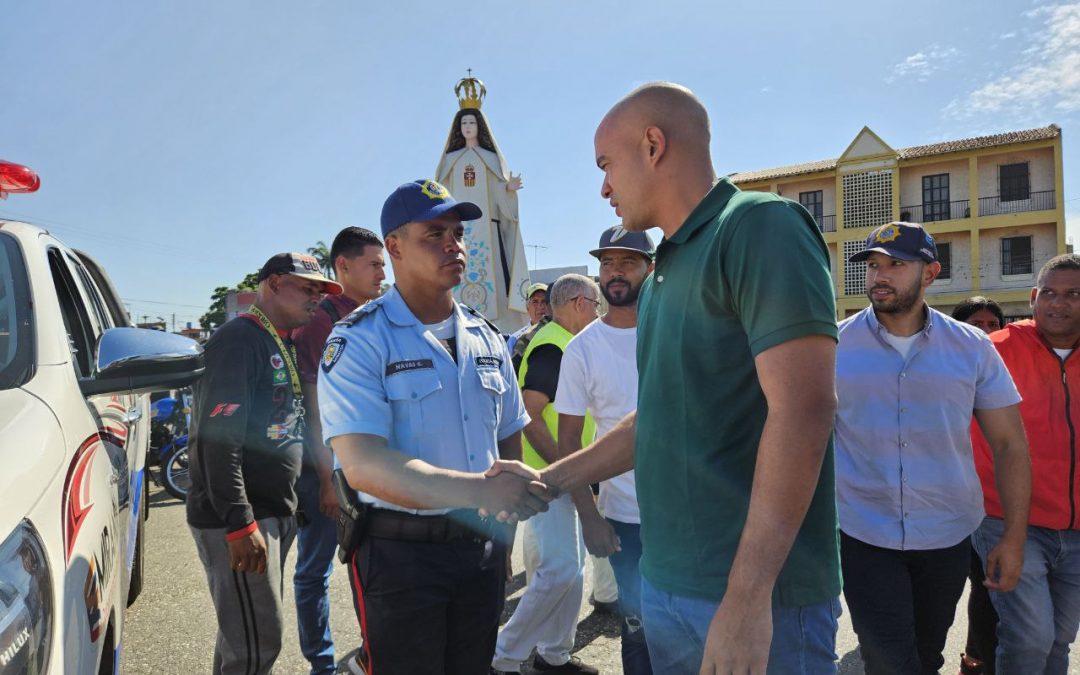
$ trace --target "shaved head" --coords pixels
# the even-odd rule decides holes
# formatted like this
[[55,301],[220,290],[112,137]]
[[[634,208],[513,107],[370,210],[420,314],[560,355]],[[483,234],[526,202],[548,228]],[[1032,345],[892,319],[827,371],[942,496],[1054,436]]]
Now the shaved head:
[[710,155],[710,124],[707,110],[693,92],[684,86],[668,82],[654,82],[638,87],[615,104],[600,123],[594,138],[597,165],[606,175],[600,192],[622,219],[622,226],[635,232],[658,226],[669,236],[693,207],[711,188],[716,179]]
[[638,87],[614,105],[601,124],[612,123],[632,129],[643,130],[648,127],[658,127],[663,130],[669,143],[688,143],[692,146],[707,147],[711,139],[709,117],[706,108],[691,90],[684,86],[670,82],[653,82]]

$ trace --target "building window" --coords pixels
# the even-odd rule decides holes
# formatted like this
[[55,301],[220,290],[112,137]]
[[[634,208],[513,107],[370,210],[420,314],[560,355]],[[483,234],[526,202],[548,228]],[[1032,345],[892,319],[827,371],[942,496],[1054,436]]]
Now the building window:
[[890,222],[893,218],[893,173],[891,169],[848,174],[842,176],[843,204],[843,225],[845,229],[864,227],[874,227]]
[[950,219],[949,173],[924,176],[922,180],[923,194],[922,200],[923,204],[923,222],[931,222]]
[[1025,200],[1030,198],[1029,166],[1027,162],[999,165],[999,187],[1000,201],[1004,202]]
[[849,257],[865,249],[865,240],[855,240],[843,242],[844,276],[844,295],[857,295],[865,293],[866,289],[865,285],[867,262],[850,262]]
[[1032,236],[1018,236],[1002,238],[1001,243],[1001,257],[1002,275],[1030,275],[1033,271],[1032,248]]
[[823,214],[823,190],[816,190],[818,191],[799,192],[799,203],[807,209],[819,224]]
[[941,271],[937,278],[940,280],[947,280],[951,279],[951,243],[946,242],[944,243],[937,243],[938,259],[941,265]]

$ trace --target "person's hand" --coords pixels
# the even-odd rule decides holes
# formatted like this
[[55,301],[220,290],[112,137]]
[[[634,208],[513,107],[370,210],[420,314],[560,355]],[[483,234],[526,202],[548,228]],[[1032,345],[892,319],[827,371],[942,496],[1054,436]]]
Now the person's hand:
[[699,673],[703,675],[726,675],[737,674],[765,675],[772,638],[772,610],[770,594],[766,593],[750,601],[726,594],[710,624],[705,644],[703,661]]
[[597,557],[607,557],[616,552],[621,551],[621,543],[611,524],[599,514],[583,517],[581,521],[584,540],[587,549],[590,554]]
[[1000,592],[1008,592],[1013,590],[1019,582],[1023,566],[1024,539],[1014,542],[1003,539],[987,554],[984,585],[989,591]]
[[[524,474],[519,470],[513,471],[487,472],[478,497],[479,512],[482,518],[495,515],[498,522],[515,523],[547,510],[548,497],[546,487],[535,481],[533,477]],[[536,472],[521,465],[534,476]]]
[[550,472],[546,469],[542,471],[535,470],[519,461],[505,460],[498,460],[485,472],[485,476],[493,476],[503,472],[510,472],[535,482],[537,486],[542,486],[542,490],[546,500],[550,502],[561,495],[563,491],[551,480]]
[[523,187],[522,179],[520,174],[516,176],[511,172],[510,172],[508,181],[506,185],[506,189],[511,192],[515,192],[519,190]]
[[227,542],[229,552],[230,566],[233,570],[246,573],[265,574],[267,569],[267,549],[264,537],[259,529],[255,530],[246,536]]
[[338,517],[340,507],[338,499],[332,483],[328,478],[325,480],[320,479],[319,498],[319,507],[321,512],[328,518],[336,521]]

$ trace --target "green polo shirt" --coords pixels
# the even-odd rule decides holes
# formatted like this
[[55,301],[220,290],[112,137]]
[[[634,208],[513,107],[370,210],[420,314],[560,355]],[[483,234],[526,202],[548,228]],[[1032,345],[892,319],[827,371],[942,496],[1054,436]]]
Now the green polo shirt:
[[[838,336],[828,251],[811,215],[798,204],[771,194],[741,191],[725,178],[716,184],[672,237],[659,244],[654,273],[646,280],[639,300],[637,356],[639,375],[635,473],[641,514],[643,549],[641,572],[656,587],[671,594],[721,600],[747,515],[759,441],[768,411],[754,365],[755,356],[783,342],[810,335]],[[815,604],[836,598],[841,590],[832,442],[830,438],[815,495],[776,585],[773,602],[786,607]]]

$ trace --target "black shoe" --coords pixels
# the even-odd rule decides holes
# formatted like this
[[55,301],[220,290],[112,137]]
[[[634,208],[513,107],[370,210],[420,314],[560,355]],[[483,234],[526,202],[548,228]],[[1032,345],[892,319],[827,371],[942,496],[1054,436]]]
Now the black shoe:
[[600,671],[596,668],[585,664],[577,657],[571,656],[569,661],[560,665],[552,665],[548,663],[538,654],[534,657],[533,666],[534,669],[541,672],[560,673],[579,673],[587,675],[598,675]]
[[596,601],[594,597],[590,597],[589,602],[593,607],[595,612],[602,614],[607,614],[614,615],[618,613],[618,605],[617,601],[613,602],[602,602]]

